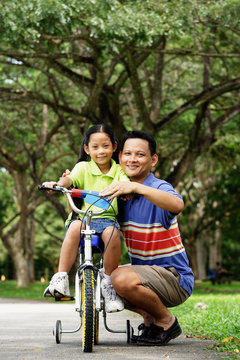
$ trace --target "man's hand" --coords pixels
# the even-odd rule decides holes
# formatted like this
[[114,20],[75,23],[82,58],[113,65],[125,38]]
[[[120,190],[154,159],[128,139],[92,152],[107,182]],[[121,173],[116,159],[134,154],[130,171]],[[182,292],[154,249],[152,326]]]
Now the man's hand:
[[[116,197],[121,195],[125,195],[137,192],[136,189],[136,183],[132,182],[124,181],[120,181],[118,182],[114,182],[102,190],[99,194],[99,195],[103,197],[107,197],[110,200]],[[128,196],[125,198],[129,198]]]

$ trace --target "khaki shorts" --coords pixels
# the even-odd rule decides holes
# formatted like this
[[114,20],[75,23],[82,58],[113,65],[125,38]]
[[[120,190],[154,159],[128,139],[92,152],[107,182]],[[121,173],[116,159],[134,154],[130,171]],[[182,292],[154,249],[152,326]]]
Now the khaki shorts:
[[137,274],[141,281],[143,286],[147,287],[155,292],[159,297],[163,304],[167,307],[174,307],[186,301],[189,296],[188,292],[180,286],[179,282],[180,280],[180,276],[177,272],[174,267],[166,268],[154,265],[153,266],[145,265],[132,265],[131,268]]

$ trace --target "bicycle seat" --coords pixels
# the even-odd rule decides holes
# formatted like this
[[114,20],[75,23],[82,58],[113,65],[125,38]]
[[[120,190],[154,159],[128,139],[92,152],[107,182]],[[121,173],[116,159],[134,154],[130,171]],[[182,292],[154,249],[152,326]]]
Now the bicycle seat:
[[[92,253],[103,253],[104,251],[104,244],[101,238],[100,234],[93,234],[92,237]],[[79,254],[82,254],[84,251],[85,242],[84,239],[84,235],[80,242],[78,250]]]

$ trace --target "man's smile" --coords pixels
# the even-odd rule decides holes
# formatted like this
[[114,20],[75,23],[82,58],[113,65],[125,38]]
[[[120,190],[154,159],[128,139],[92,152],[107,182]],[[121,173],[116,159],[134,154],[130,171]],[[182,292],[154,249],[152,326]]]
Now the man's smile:
[[137,166],[139,165],[135,165],[130,164],[126,165],[128,168],[133,170],[139,167]]

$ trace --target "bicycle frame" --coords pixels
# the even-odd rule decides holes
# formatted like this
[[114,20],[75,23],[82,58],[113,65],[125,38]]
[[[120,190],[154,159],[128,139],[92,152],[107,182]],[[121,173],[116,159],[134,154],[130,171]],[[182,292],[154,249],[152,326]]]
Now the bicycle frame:
[[[83,330],[83,351],[88,352],[93,351],[93,343],[98,344],[98,321],[99,312],[103,310],[104,325],[107,331],[114,333],[127,333],[127,342],[130,342],[130,337],[133,330],[128,319],[126,323],[126,330],[113,330],[108,327],[106,320],[106,313],[104,305],[104,300],[101,294],[101,277],[99,269],[95,267],[93,259],[92,241],[92,237],[95,233],[95,230],[91,230],[90,227],[92,217],[100,215],[106,211],[106,204],[108,200],[99,198],[103,209],[99,211],[91,211],[91,204],[86,212],[78,208],[73,201],[73,197],[85,197],[89,194],[97,197],[99,193],[90,191],[77,189],[69,190],[61,186],[56,186],[53,188],[45,188],[39,185],[39,190],[44,190],[60,192],[66,194],[69,203],[73,211],[78,214],[86,216],[86,222],[85,229],[81,231],[81,235],[84,234],[84,252],[80,254],[80,265],[75,276],[75,297],[61,298],[55,300],[75,300],[75,311],[79,312],[81,321],[78,327],[73,330],[62,330],[61,320],[57,320],[54,332],[55,337],[58,344],[61,342],[61,337],[62,333],[73,333],[79,331],[85,318],[88,313],[92,320],[87,323],[84,323]],[[92,280],[88,278],[88,287],[91,287],[91,298],[87,299],[86,290],[84,286],[86,281],[85,277],[90,275],[92,276]],[[89,305],[92,301],[92,309],[86,311],[86,304]],[[98,207],[98,200],[91,203]],[[88,337],[92,338],[89,341]],[[109,202],[107,206],[109,208]]]
[[[81,230],[81,234],[84,234],[84,259],[82,259],[82,255],[80,253],[80,266],[86,267],[90,267],[94,269],[93,259],[92,246],[92,235],[95,234],[95,230],[90,230],[90,225],[92,217],[98,215],[102,214],[106,210],[97,211],[99,212],[94,212],[90,209],[86,212],[81,210],[76,207],[73,200],[70,191],[65,191],[68,200],[71,207],[76,213],[81,214],[86,216],[86,230]],[[81,303],[80,292],[81,294],[80,283],[81,279],[79,275],[79,271],[77,271],[75,278],[75,310],[81,312]],[[97,311],[101,311],[101,299],[100,276],[99,271],[97,275],[96,286],[96,291],[95,296],[96,302],[95,306]]]

